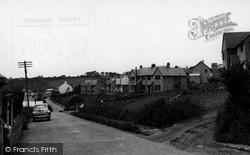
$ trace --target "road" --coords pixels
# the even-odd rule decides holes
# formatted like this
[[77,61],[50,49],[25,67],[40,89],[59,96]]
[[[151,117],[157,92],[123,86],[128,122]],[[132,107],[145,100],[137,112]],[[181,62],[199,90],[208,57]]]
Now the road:
[[135,154],[152,155],[174,154],[183,155],[188,153],[177,150],[167,145],[162,143],[158,143],[146,140],[138,137],[132,134],[110,127],[100,124],[75,117],[63,112],[58,112],[61,108],[49,102],[49,104],[55,109],[52,113],[51,121],[31,122],[29,125],[29,129],[24,134],[22,142],[25,143],[63,143],[63,149],[65,155],[78,155],[93,154],[110,155],[114,154],[121,155],[126,154],[131,155]]

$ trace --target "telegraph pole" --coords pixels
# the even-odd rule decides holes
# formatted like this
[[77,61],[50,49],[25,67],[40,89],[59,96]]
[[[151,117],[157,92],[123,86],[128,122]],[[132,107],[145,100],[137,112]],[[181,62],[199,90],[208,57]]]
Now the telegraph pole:
[[22,62],[18,62],[18,68],[24,68],[25,76],[26,91],[27,99],[27,104],[29,108],[29,101],[28,86],[27,73],[27,69],[28,67],[32,67],[32,62],[30,61],[26,61]]

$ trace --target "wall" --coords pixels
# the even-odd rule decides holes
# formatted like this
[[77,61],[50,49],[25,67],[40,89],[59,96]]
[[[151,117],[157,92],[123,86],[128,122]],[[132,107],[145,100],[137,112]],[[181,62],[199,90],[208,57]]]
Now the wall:
[[[157,91],[156,91],[154,86],[154,93],[155,92],[159,92],[163,91],[163,77],[160,71],[158,70],[160,69],[157,69],[153,77],[154,85],[155,86],[156,85],[161,85],[161,90]],[[159,76],[159,74],[161,79],[157,80],[156,81],[155,76]]]
[[239,44],[237,47],[236,52],[237,50],[237,54],[239,57],[241,62],[246,60],[246,45],[248,44],[244,43],[243,42],[243,51],[241,51],[241,46],[242,44]]
[[[208,83],[208,79],[209,79],[211,73],[210,68],[209,68],[205,65],[203,63],[199,63],[199,64],[195,66],[192,70],[192,73],[200,73],[201,78],[201,82],[204,83]],[[206,74],[205,69],[207,69],[207,73]]]
[[223,61],[223,53],[222,54],[222,58],[223,66],[227,66],[227,55],[228,55],[225,42],[224,40],[222,47],[222,52],[224,52],[225,54],[225,58]]
[[166,91],[173,90],[174,84],[174,82],[173,77],[166,77],[166,75],[163,79],[163,91]]

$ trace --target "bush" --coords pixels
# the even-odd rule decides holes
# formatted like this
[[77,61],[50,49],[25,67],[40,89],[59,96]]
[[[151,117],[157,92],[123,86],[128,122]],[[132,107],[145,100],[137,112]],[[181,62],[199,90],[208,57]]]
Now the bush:
[[85,111],[85,113],[94,115],[108,118],[118,120],[124,120],[126,119],[126,115],[128,112],[123,111],[108,105],[103,105],[102,107],[99,103],[98,105],[88,106],[87,104],[83,110],[84,113]]
[[220,82],[222,81],[218,78],[209,78],[208,81],[210,83],[215,83]]
[[24,107],[22,110],[21,115],[22,113],[23,119],[23,129],[25,129],[25,131],[28,127],[28,124],[32,116],[32,108],[30,107]]
[[242,64],[238,64],[226,70],[222,70],[223,83],[224,83],[229,94],[225,102],[223,109],[219,111],[216,120],[215,130],[214,137],[215,141],[222,142],[233,143],[237,143],[250,145],[250,112],[249,114],[250,108],[250,74],[249,70],[244,69]]
[[155,127],[162,127],[169,126],[175,123],[176,122],[200,116],[205,111],[204,107],[198,104],[191,102],[191,101],[190,97],[184,97],[186,96],[172,100],[171,102],[167,101],[163,98],[145,106],[145,108],[141,110],[138,114],[138,123],[144,125]]
[[89,120],[99,123],[108,125],[109,126],[110,126],[126,131],[138,132],[139,131],[139,127],[138,126],[128,122],[114,120],[105,118],[92,115],[79,112],[72,112],[71,114],[78,117]]

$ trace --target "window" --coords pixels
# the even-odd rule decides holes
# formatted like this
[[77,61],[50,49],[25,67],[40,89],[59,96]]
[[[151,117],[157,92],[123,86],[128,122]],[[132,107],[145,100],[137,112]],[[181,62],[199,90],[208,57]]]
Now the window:
[[174,87],[174,89],[180,89],[181,87],[181,85],[179,84],[175,84]]
[[92,90],[92,93],[94,93],[94,90]]
[[145,90],[145,85],[141,85],[141,89],[144,90]]
[[205,69],[205,73],[207,73],[207,69]]
[[131,82],[132,81],[135,80],[135,77],[130,77]]
[[145,76],[142,76],[142,80],[145,80]]
[[151,76],[147,76],[147,79],[150,80],[151,80]]
[[160,91],[161,89],[161,85],[155,85],[155,89],[156,91]]
[[160,80],[161,79],[160,75],[155,75],[155,80]]

